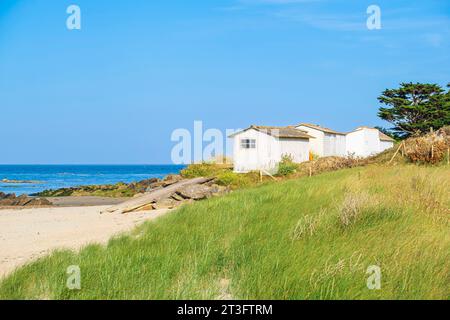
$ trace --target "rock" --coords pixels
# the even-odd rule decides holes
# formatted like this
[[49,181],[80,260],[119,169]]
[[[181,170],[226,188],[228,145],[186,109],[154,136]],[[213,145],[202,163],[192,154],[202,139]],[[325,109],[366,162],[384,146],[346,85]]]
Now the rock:
[[164,186],[168,186],[176,183],[185,179],[180,175],[176,175],[172,174],[167,176],[163,179],[164,185]]
[[152,206],[155,210],[164,209],[172,209],[182,204],[182,202],[180,201],[178,201],[172,198],[165,198],[153,204]]
[[32,201],[32,199],[25,195],[21,195],[13,200],[12,205],[15,206],[24,206],[28,204],[28,203]]
[[0,206],[13,206],[13,204],[14,200],[10,199],[3,199],[1,200],[0,201]]
[[179,201],[183,201],[186,199],[184,198],[178,194],[176,193],[172,194],[171,197],[175,200]]
[[19,207],[40,206],[52,206],[52,204],[49,200],[42,198],[33,198],[29,197],[26,195],[22,195],[18,197],[15,196],[15,194],[6,194],[2,193],[0,199],[0,206],[15,206]]
[[211,197],[213,192],[212,191],[212,187],[205,185],[197,184],[193,184],[195,185],[190,185],[182,188],[176,192],[177,194],[186,199],[199,200],[200,200]]
[[134,195],[133,198],[139,197],[143,195],[143,193],[138,193]]
[[4,199],[6,196],[6,194],[2,192],[0,192],[0,200]]
[[214,196],[220,196],[231,192],[231,190],[229,187],[221,186],[216,184],[212,184],[214,185],[211,185],[211,189],[213,197]]
[[162,182],[158,182],[156,183],[155,183],[147,187],[145,191],[146,193],[151,192],[156,190],[161,189],[163,188],[163,184]]
[[149,211],[154,210],[154,203],[150,203],[152,204],[148,204],[140,208],[138,209],[140,210],[136,210],[137,212],[144,211]]
[[52,206],[52,203],[48,200],[44,198],[35,198],[37,199],[32,199],[28,204],[27,202],[27,206]]

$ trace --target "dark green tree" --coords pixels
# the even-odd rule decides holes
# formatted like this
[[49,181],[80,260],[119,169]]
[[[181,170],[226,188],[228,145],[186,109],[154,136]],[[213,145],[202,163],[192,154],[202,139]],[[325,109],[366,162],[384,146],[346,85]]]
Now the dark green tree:
[[395,127],[389,129],[395,137],[406,138],[410,136],[423,134],[430,131],[431,129],[436,130],[446,125],[450,124],[449,120],[450,116],[450,92],[445,92],[438,84],[402,83],[398,89],[386,89],[379,98],[378,101],[388,107],[380,107],[378,114],[380,118],[389,122]]

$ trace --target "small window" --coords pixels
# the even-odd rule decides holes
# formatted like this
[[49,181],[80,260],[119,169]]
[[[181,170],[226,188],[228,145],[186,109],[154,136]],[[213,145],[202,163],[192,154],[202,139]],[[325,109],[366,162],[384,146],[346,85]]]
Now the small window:
[[254,139],[242,139],[241,142],[241,148],[244,149],[255,149],[256,147],[256,140]]

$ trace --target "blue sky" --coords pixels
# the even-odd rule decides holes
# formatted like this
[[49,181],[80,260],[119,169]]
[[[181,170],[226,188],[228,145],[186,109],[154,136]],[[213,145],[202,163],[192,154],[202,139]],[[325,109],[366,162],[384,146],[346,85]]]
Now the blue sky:
[[[43,164],[99,163],[103,164],[144,163],[170,163],[170,152],[174,144],[169,140],[173,130],[179,128],[193,129],[193,120],[203,120],[205,128],[243,128],[251,124],[272,125],[287,125],[302,122],[318,123],[343,131],[350,130],[359,125],[386,125],[377,118],[377,97],[384,88],[396,87],[401,82],[430,82],[445,85],[450,81],[450,2],[445,0],[370,0],[208,0],[142,0],[124,1],[88,0],[0,0],[0,163]],[[70,31],[66,28],[66,8],[72,4],[79,5],[82,15],[82,29]],[[367,7],[373,4],[380,6],[382,14],[382,30],[366,29]]]

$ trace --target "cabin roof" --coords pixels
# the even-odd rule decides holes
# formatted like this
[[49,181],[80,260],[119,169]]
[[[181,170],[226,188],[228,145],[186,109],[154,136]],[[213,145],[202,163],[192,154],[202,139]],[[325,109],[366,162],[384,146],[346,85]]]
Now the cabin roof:
[[345,135],[345,133],[339,132],[336,131],[329,128],[323,127],[319,125],[312,124],[306,123],[301,123],[297,125],[297,127],[302,126],[308,127],[314,129],[321,131],[325,133],[341,135]]
[[253,129],[260,132],[265,133],[271,136],[278,138],[304,139],[312,139],[315,137],[310,136],[305,131],[297,129],[292,126],[283,127],[265,126],[252,125],[246,129],[235,133],[228,137],[233,137],[239,134],[247,131]]

